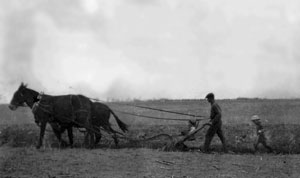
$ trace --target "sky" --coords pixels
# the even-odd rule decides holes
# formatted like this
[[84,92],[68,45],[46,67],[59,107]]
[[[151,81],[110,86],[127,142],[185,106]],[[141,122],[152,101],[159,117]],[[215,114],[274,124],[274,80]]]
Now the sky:
[[177,99],[203,99],[208,92],[213,92],[218,99],[243,97],[254,98],[300,98],[300,24],[300,1],[296,0],[141,0],[7,0],[0,0],[0,102],[9,102],[14,92],[22,82],[27,83],[29,88],[54,95],[69,94],[83,94],[87,96],[104,100],[115,99],[158,99],[162,98]]

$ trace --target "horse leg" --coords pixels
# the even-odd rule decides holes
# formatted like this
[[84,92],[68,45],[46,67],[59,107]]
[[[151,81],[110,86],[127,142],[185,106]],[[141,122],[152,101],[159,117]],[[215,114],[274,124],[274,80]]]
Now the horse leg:
[[118,141],[116,133],[113,133],[112,139],[113,137],[114,141],[115,144],[117,148],[118,146],[119,141]]
[[95,144],[94,134],[95,136],[94,132],[93,132],[89,130],[87,130],[87,132],[85,134],[84,144],[86,148],[93,148]]
[[73,133],[72,126],[67,128],[68,136],[70,144],[70,147],[73,148]]
[[102,136],[99,128],[97,127],[94,128],[96,133],[95,132],[95,137],[96,141],[95,139],[95,145],[97,145],[100,141]]
[[112,133],[113,134],[112,137],[117,148],[118,146],[119,140],[118,142],[116,131],[112,129],[109,123],[107,124],[106,124],[103,126],[102,126],[108,133]]
[[112,129],[110,125],[108,125],[108,128],[111,133],[113,133],[112,137],[114,141],[116,147],[118,147],[118,143],[119,143],[117,136],[116,131]]
[[88,130],[85,136],[85,140],[84,143],[86,148],[94,148],[95,144],[94,134],[95,135],[93,132],[89,131]]
[[87,132],[83,133],[85,134],[84,139],[84,144],[86,148],[89,142],[89,133]]
[[51,125],[53,131],[56,136],[58,140],[60,145],[62,146],[66,146],[67,145],[66,141],[65,141],[61,138],[61,134],[65,132],[64,131],[67,129],[65,127],[61,127],[56,123],[53,122],[49,124]]
[[43,142],[43,139],[45,132],[47,122],[41,122],[40,131],[40,135],[38,145],[35,147],[38,149],[42,146]]
[[61,142],[61,133],[63,133],[57,124],[58,123],[50,123],[51,127],[59,142]]
[[90,148],[94,148],[95,146],[95,135],[94,131],[89,131],[90,140],[89,147]]

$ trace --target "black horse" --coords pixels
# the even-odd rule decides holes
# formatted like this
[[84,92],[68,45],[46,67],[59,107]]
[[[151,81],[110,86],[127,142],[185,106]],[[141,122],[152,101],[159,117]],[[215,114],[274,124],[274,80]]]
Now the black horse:
[[[41,148],[45,131],[46,125],[49,122],[54,122],[64,125],[68,126],[69,129],[76,122],[77,122],[84,127],[92,127],[91,120],[91,115],[93,106],[91,101],[86,97],[82,95],[63,95],[55,96],[47,95],[47,97],[51,102],[52,108],[51,106],[52,116],[53,120],[41,119],[40,126],[40,136],[37,148]],[[27,86],[22,83],[18,89],[14,94],[9,106],[10,109],[13,110],[17,109],[18,106],[23,106],[25,102],[31,109],[37,100],[38,102],[38,92],[27,88]],[[89,147],[93,147],[94,138],[92,130],[88,130],[87,139],[89,136],[90,140]],[[62,142],[61,138],[61,134],[55,129],[52,130],[54,131],[61,144]],[[38,120],[40,116],[35,114],[35,119]]]
[[101,127],[107,132],[111,134],[112,134],[112,138],[113,138],[117,147],[118,143],[118,140],[116,135],[117,133],[121,134],[123,133],[118,132],[113,129],[112,128],[109,122],[110,114],[112,114],[116,120],[118,125],[123,132],[127,132],[127,125],[121,121],[118,117],[107,105],[97,102],[93,102],[92,115],[92,117],[91,122],[93,127],[84,127],[79,123],[75,121],[74,121],[73,125],[64,124],[63,122],[57,121],[54,119],[55,115],[53,115],[52,106],[50,98],[46,95],[39,95],[38,97],[40,100],[33,105],[32,110],[35,116],[35,122],[38,123],[42,122],[46,119],[49,123],[57,122],[58,124],[58,128],[57,125],[53,126],[52,128],[56,130],[56,132],[63,133],[67,128],[70,142],[71,146],[73,144],[73,140],[72,127],[83,128],[87,130],[91,130],[95,134],[96,140],[95,139],[95,144],[99,143],[101,136],[100,127]]
[[[96,127],[93,125],[91,116],[92,108],[92,103],[90,103],[90,114],[88,113],[89,111],[81,107],[83,103],[82,102],[82,98],[87,98],[81,95],[67,95],[69,100],[62,105],[63,101],[59,101],[57,97],[61,96],[54,96],[44,95],[42,96],[38,96],[39,101],[35,103],[32,108],[32,111],[34,115],[35,121],[43,130],[43,125],[46,123],[50,123],[51,127],[61,144],[66,143],[61,139],[61,135],[67,128],[70,144],[72,147],[73,143],[73,133],[72,128],[75,127],[87,128],[88,133],[85,138],[86,142],[90,148],[94,146],[94,134],[96,134]],[[91,119],[87,120],[86,116],[89,115]]]
[[[64,143],[61,138],[61,134],[67,129],[71,147],[73,143],[73,136],[72,127],[79,127],[86,128],[88,132],[92,143],[94,140],[93,134],[95,134],[96,140],[93,144],[97,144],[101,139],[100,126],[101,126],[108,132],[113,133],[113,137],[117,146],[118,141],[116,135],[117,132],[112,129],[109,123],[110,114],[112,113],[116,120],[119,126],[123,132],[127,131],[127,125],[118,119],[118,118],[109,107],[101,103],[93,103],[87,98],[81,95],[64,95],[65,98],[68,97],[68,103],[64,103],[69,106],[69,110],[63,109],[59,109],[60,102],[56,106],[54,97],[49,95],[43,95],[46,104],[39,102],[39,93],[31,89],[27,88],[27,85],[21,84],[17,91],[15,92],[10,104],[9,107],[12,110],[16,110],[20,106],[24,106],[26,103],[31,109],[35,108],[33,113],[35,118],[36,123],[41,124],[40,140],[38,145],[38,149],[42,145],[42,141],[44,133],[43,127],[45,127],[46,123],[50,123],[51,126],[60,143]],[[82,106],[81,99],[88,103],[89,107],[91,103],[91,111],[89,120],[84,120],[80,115],[87,115],[89,110],[79,109],[78,104]],[[57,109],[67,113],[67,115],[55,112]],[[77,104],[77,111],[75,106],[73,106],[72,102],[78,103]]]

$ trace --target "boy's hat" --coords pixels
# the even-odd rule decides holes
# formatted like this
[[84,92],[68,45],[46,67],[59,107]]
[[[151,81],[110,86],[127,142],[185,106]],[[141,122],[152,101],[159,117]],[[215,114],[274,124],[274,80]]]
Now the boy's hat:
[[191,123],[192,126],[196,126],[197,124],[197,120],[190,120],[188,121],[190,125]]
[[198,127],[199,121],[195,120],[197,119],[193,120],[194,119],[190,120],[189,121],[190,126],[194,127]]
[[252,121],[259,120],[260,120],[259,116],[257,115],[253,115],[251,118]]

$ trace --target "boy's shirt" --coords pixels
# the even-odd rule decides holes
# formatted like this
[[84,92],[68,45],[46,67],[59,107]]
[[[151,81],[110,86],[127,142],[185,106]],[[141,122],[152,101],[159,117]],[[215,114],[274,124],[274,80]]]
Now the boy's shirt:
[[[181,132],[181,135],[185,136],[191,133],[196,130],[196,126],[189,126],[188,130],[184,131]],[[190,141],[195,140],[195,135],[193,135],[193,137],[192,135],[190,139],[187,139]]]
[[195,126],[191,126],[189,132],[190,133],[192,133],[195,129],[196,131],[196,127]]
[[259,136],[264,134],[264,130],[262,125],[260,124],[256,124],[257,134]]

